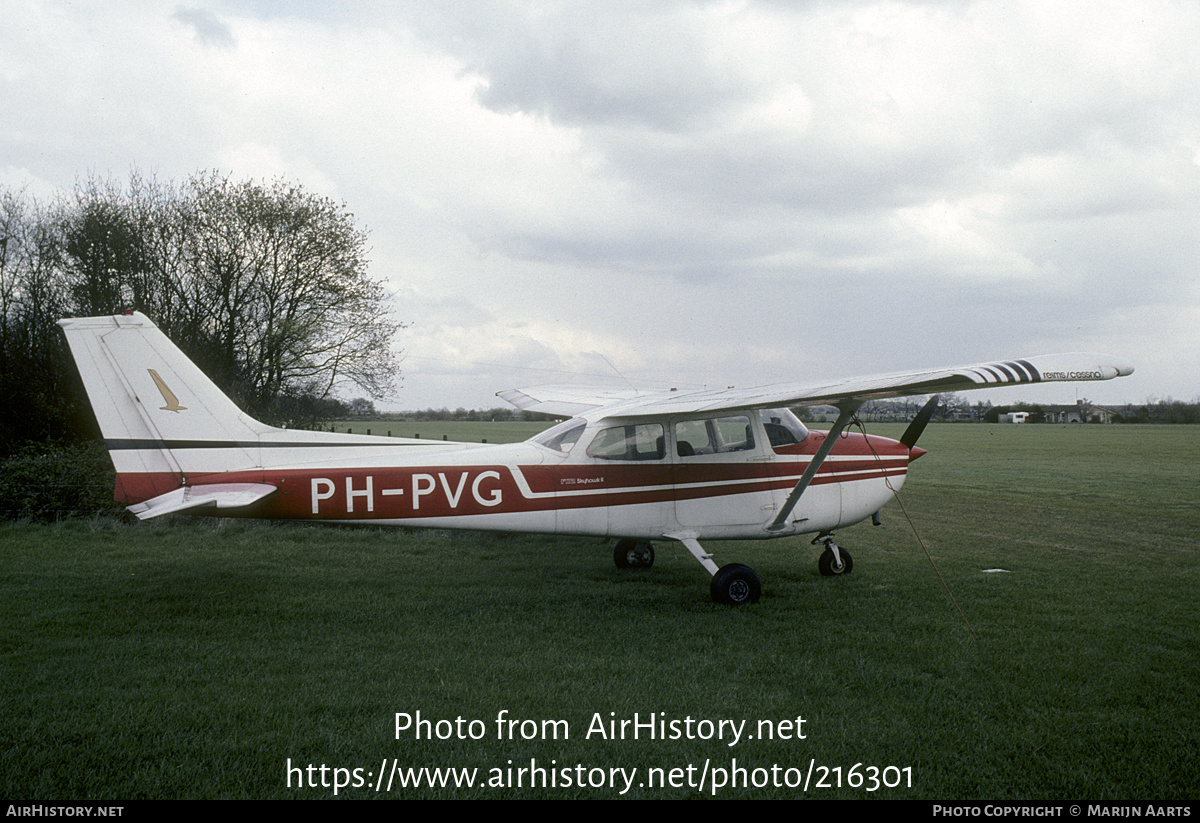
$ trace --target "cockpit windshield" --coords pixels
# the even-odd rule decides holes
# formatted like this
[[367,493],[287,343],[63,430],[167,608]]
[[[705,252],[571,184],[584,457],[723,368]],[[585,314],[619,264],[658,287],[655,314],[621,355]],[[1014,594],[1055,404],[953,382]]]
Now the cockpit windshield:
[[758,412],[767,435],[770,445],[774,448],[800,443],[807,439],[809,432],[802,422],[789,409],[763,409]]
[[569,454],[586,427],[586,420],[575,418],[557,425],[534,437],[531,441],[563,454]]

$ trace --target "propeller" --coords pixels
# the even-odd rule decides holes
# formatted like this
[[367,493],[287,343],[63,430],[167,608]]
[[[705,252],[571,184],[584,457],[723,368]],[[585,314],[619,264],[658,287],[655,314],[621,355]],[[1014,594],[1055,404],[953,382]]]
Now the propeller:
[[914,418],[902,436],[899,442],[911,451],[934,413],[940,400],[940,395],[934,395],[921,409]]

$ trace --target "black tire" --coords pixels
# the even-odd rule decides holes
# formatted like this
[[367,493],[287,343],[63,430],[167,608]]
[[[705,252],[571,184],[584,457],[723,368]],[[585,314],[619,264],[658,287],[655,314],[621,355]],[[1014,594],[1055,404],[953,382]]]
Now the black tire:
[[843,548],[839,547],[839,554],[842,562],[840,567],[835,566],[834,555],[831,549],[826,548],[819,558],[818,566],[821,575],[826,577],[844,575],[848,574],[852,571],[853,565],[853,561],[850,553]]
[[648,542],[629,539],[620,539],[614,549],[614,563],[619,569],[638,568],[650,568],[653,564],[655,555],[653,545]]
[[744,565],[735,563],[721,567],[713,577],[710,586],[710,595],[715,602],[733,606],[756,603],[760,599],[761,589],[758,577],[752,569]]

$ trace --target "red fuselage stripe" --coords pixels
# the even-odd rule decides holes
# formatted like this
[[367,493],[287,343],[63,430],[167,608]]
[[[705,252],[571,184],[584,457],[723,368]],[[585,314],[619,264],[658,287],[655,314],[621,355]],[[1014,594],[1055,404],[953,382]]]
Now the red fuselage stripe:
[[[195,488],[210,483],[266,483],[280,489],[253,512],[260,517],[315,519],[402,519],[559,510],[664,503],[680,500],[713,499],[735,495],[790,490],[806,467],[798,462],[775,464],[617,466],[510,467],[505,465],[269,470],[218,473],[189,479]],[[890,456],[881,460],[830,461],[813,479],[814,486],[905,476],[908,461]],[[118,500],[139,502],[179,486],[177,478],[168,473],[124,473],[118,476]]]

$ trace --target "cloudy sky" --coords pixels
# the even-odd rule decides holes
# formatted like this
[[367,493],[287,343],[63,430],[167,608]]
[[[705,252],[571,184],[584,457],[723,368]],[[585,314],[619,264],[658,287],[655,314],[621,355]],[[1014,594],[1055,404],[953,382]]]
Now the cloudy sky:
[[1011,390],[980,395],[993,400],[1140,402],[1150,398],[1200,399],[1200,5],[1190,2],[606,2],[215,2],[9,0],[0,32],[0,184],[49,198],[89,174],[125,179],[133,168],[169,181],[209,168],[252,180],[286,179],[343,202],[372,237],[372,274],[390,285],[404,353],[402,389],[386,408],[492,407],[497,390],[553,382],[718,386],[830,378],[1074,350],[1110,352],[1136,365],[1136,375],[1106,384]]

